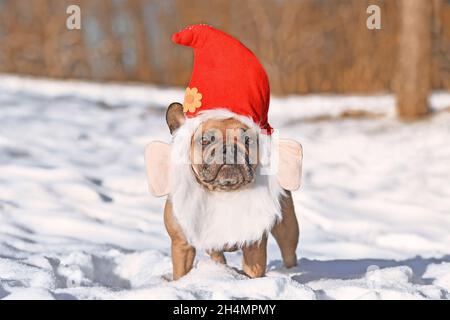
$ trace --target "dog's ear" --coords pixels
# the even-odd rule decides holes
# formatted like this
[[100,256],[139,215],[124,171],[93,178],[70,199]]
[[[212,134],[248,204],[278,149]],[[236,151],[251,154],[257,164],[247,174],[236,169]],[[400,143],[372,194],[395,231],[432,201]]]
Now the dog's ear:
[[279,150],[278,169],[277,178],[280,186],[287,190],[291,191],[295,191],[299,188],[301,184],[302,168],[302,160],[303,154],[302,147],[300,143],[294,140],[288,139],[279,139]]
[[176,102],[170,104],[166,112],[166,121],[169,128],[171,134],[173,135],[174,131],[176,131],[180,126],[184,124],[185,120],[185,115],[183,111],[183,107],[180,103]]
[[150,193],[154,196],[159,197],[169,194],[170,190],[170,145],[166,143],[158,141],[153,141],[146,146],[145,151],[145,162],[148,181]]

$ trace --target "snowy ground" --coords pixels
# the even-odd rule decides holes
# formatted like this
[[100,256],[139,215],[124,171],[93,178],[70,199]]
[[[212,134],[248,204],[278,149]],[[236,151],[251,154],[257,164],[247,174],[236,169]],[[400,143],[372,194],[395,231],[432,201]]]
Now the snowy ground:
[[[30,298],[69,299],[228,299],[232,298],[283,299],[450,299],[450,113],[442,112],[428,120],[412,124],[400,123],[393,118],[393,98],[389,96],[367,97],[294,97],[273,100],[271,115],[273,126],[280,129],[282,136],[298,139],[305,148],[303,188],[294,194],[301,231],[298,268],[287,270],[282,267],[278,250],[272,239],[269,245],[268,273],[265,278],[250,280],[236,271],[240,266],[240,253],[228,254],[230,267],[214,264],[203,254],[199,255],[193,271],[179,281],[172,282],[169,243],[162,221],[163,199],[152,198],[147,191],[143,160],[143,148],[151,139],[170,140],[164,121],[164,108],[169,102],[181,100],[182,91],[144,87],[39,81],[8,76],[0,76],[0,298],[11,299]],[[335,115],[350,107],[384,113],[386,117],[373,120],[352,120],[304,121],[308,117],[328,114]],[[435,110],[450,106],[450,93],[433,94],[432,103]]]

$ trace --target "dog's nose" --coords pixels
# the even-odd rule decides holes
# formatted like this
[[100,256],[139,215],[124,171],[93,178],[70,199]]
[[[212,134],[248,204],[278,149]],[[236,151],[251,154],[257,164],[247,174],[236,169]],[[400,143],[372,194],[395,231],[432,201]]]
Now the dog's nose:
[[218,179],[217,179],[220,185],[225,186],[229,186],[237,184],[239,181],[239,169],[234,165],[227,165],[227,164],[223,166],[218,175]]
[[224,186],[228,186],[233,185],[237,183],[237,179],[235,178],[229,178],[225,179],[222,179],[220,182],[220,184]]

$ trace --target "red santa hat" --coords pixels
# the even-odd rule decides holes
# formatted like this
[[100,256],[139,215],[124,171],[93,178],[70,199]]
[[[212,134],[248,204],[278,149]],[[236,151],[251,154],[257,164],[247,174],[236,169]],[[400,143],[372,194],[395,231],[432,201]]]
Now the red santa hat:
[[250,117],[266,134],[272,134],[272,129],[268,122],[268,112],[270,97],[270,91],[268,77],[263,67],[254,54],[240,42],[231,36],[210,26],[201,24],[190,26],[172,35],[172,41],[178,44],[192,47],[194,51],[194,64],[191,78],[186,91],[183,105],[186,116],[192,118],[207,110],[226,109],[239,116]]

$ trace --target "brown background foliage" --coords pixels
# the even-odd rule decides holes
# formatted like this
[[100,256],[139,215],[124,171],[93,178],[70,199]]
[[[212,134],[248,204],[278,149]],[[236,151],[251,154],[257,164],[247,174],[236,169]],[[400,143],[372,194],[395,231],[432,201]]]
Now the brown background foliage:
[[[106,81],[139,81],[164,85],[187,85],[191,70],[192,54],[190,49],[172,44],[170,40],[171,34],[189,24],[200,23],[211,24],[237,37],[259,57],[268,72],[273,92],[280,94],[320,92],[355,93],[367,93],[392,90],[392,84],[397,65],[400,8],[398,0],[210,0],[163,0],[0,0],[0,72],[5,72],[62,78],[76,78]],[[431,0],[433,5],[432,46],[432,88],[437,89],[450,89],[450,0]],[[67,31],[66,26],[66,7],[71,4],[79,4],[82,11],[82,30]],[[370,30],[366,28],[367,8],[370,3],[380,5],[382,12],[382,30]]]

